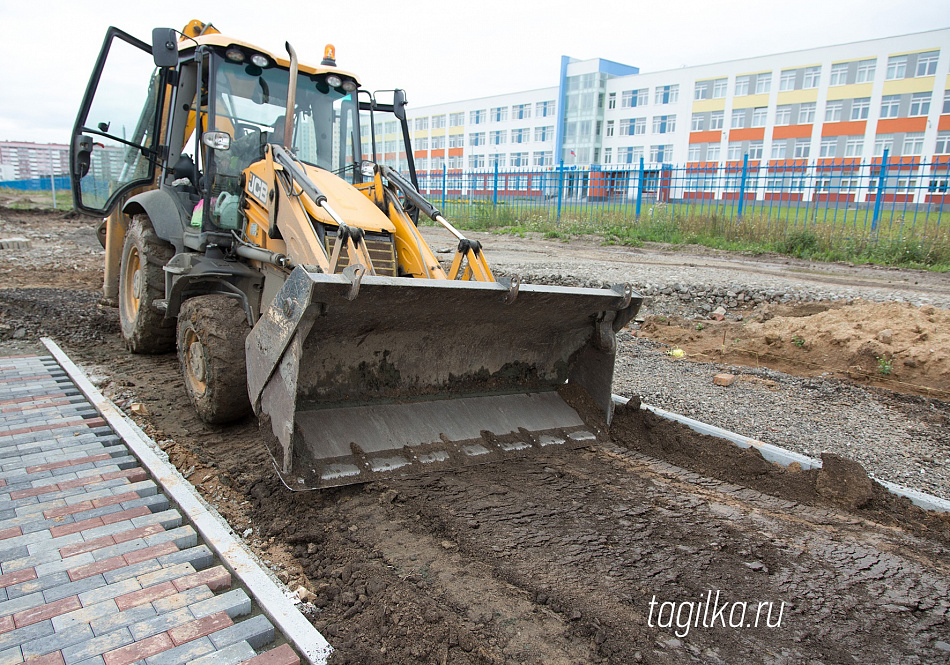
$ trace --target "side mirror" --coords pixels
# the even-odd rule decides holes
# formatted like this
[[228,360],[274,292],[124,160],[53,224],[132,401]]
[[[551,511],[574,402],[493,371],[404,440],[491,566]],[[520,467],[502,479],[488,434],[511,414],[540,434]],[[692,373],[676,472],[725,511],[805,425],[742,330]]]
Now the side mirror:
[[81,179],[89,172],[91,159],[91,155],[93,148],[93,138],[83,135],[74,136],[72,157],[73,159],[72,169],[77,179]]
[[155,66],[160,68],[175,67],[178,63],[178,53],[177,38],[175,30],[170,28],[154,28],[152,32],[152,53]]
[[401,89],[397,89],[393,91],[393,112],[396,117],[401,120],[406,120],[406,113],[405,108],[407,104],[406,95],[405,91]]

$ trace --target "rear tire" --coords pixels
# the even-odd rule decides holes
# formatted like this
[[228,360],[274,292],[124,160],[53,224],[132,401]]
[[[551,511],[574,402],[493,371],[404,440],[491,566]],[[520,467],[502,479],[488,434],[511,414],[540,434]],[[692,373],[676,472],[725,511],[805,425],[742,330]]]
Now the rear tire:
[[201,420],[211,424],[223,424],[243,417],[251,411],[247,388],[244,341],[250,329],[243,307],[235,298],[221,295],[205,295],[189,299],[182,306],[178,316],[177,335],[178,354],[186,390]]
[[134,353],[149,354],[166,353],[174,348],[175,324],[173,319],[166,319],[163,312],[156,310],[153,306],[155,301],[165,297],[165,283],[163,267],[174,255],[174,248],[157,236],[148,217],[141,213],[133,217],[124,241],[120,265],[118,301],[121,333],[130,351]]

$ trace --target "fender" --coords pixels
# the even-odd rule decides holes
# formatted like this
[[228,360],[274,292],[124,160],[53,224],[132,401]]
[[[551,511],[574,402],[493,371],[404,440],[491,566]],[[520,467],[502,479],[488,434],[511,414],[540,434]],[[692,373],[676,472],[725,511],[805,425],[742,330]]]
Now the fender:
[[158,237],[168,242],[174,246],[177,252],[183,251],[183,238],[184,220],[186,213],[176,196],[163,189],[155,189],[131,197],[123,207],[123,212],[129,216],[143,213],[148,216]]

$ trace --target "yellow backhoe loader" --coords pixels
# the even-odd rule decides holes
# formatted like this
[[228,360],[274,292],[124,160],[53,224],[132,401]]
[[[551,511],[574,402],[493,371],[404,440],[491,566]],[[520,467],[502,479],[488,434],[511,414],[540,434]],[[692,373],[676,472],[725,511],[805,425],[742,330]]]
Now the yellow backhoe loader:
[[[517,278],[495,279],[479,243],[465,238],[418,191],[402,90],[373,94],[362,89],[356,76],[337,67],[332,45],[318,67],[300,63],[289,43],[286,58],[219,33],[213,26],[193,20],[183,31],[155,28],[151,45],[110,27],[77,117],[71,144],[72,187],[76,209],[104,220],[99,232],[106,251],[103,299],[117,304],[123,337],[132,353],[178,352],[186,390],[202,420],[221,424],[256,412],[281,477],[291,489],[318,488],[501,459],[537,451],[589,444],[595,437],[557,392],[567,381],[585,390],[610,419],[616,332],[635,315],[643,299],[627,285],[591,290],[524,284]],[[421,213],[446,229],[459,243],[450,267],[441,265],[416,226]],[[380,154],[394,132],[401,135],[401,154]]]

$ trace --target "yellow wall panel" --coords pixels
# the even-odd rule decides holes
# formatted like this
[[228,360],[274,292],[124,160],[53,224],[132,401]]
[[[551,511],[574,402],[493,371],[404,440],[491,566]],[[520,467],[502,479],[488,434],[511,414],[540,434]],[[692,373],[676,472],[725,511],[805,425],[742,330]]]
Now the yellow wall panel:
[[692,109],[693,113],[713,111],[720,111],[725,109],[725,99],[723,98],[699,100],[693,102]]
[[768,106],[770,96],[767,92],[763,94],[751,95],[736,97],[733,98],[733,109]]
[[884,81],[882,95],[889,95],[920,92],[929,92],[933,90],[935,82],[935,76],[913,78]]
[[836,100],[856,98],[870,98],[872,93],[873,83],[869,82],[865,83],[837,86],[828,88],[827,95],[827,100]]
[[812,88],[808,89],[782,91],[777,94],[777,104],[783,105],[799,103],[816,102],[818,97],[818,88]]

